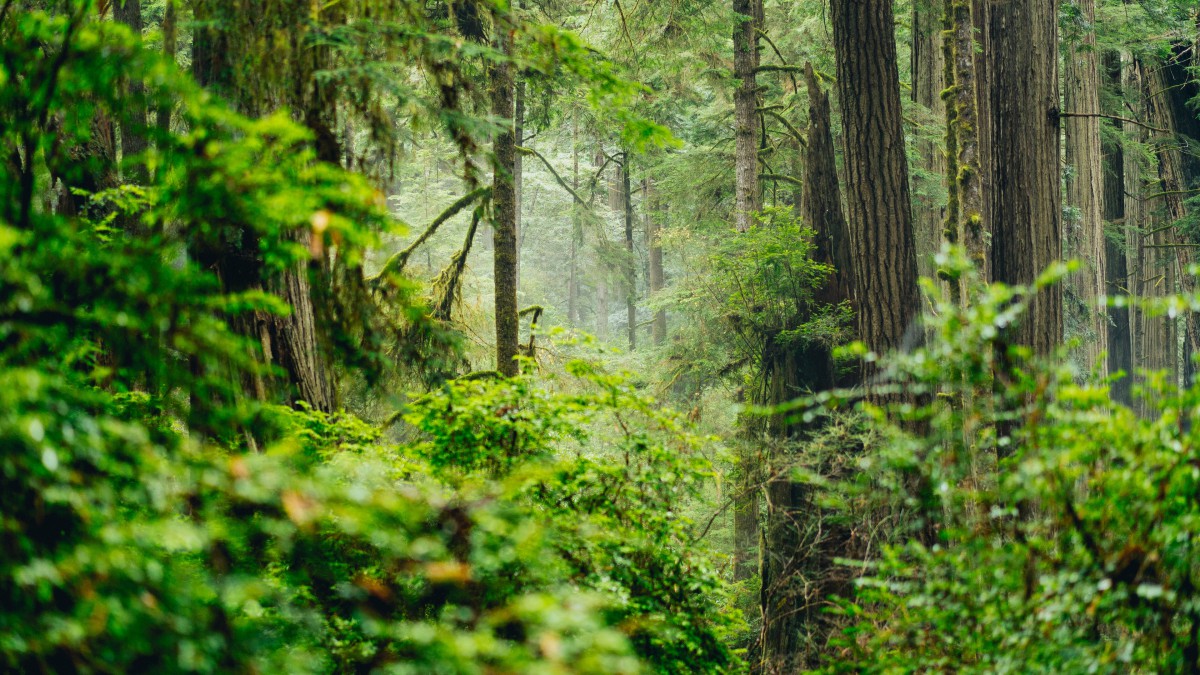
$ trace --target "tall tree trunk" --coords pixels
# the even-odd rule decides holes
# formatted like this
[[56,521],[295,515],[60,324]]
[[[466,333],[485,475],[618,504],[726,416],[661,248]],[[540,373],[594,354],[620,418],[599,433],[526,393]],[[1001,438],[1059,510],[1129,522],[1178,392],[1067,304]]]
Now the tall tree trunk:
[[[124,103],[125,121],[120,125],[121,145],[122,160],[144,153],[148,146],[146,133],[147,127],[147,112],[144,99],[144,85],[139,79],[125,82],[127,96]],[[119,22],[124,24],[136,35],[142,35],[143,24],[140,0],[116,0],[114,7],[114,18]],[[144,184],[149,179],[144,163],[139,162],[128,167],[131,174],[127,177],[134,183]]]
[[[913,226],[902,124],[892,2],[888,0],[833,0],[831,8],[837,64],[838,88],[843,117],[848,216],[850,226],[859,335],[871,351],[881,354],[903,347],[919,307]],[[870,366],[864,368],[865,382],[870,383],[874,375]]]
[[497,26],[496,46],[506,60],[490,65],[492,112],[505,125],[494,140],[493,189],[494,293],[496,337],[497,371],[509,377],[518,374],[518,365],[515,360],[519,347],[519,332],[517,298],[517,264],[515,172],[515,139],[513,126],[513,65],[507,60],[512,54],[512,35],[505,27]]
[[[176,0],[166,0],[162,27],[163,39],[163,54],[169,60],[173,62],[176,56],[177,40],[177,13]],[[172,111],[170,104],[164,103],[158,108],[156,122],[159,133],[165,135],[170,131],[171,115]]]
[[733,36],[734,50],[734,75],[739,83],[734,95],[735,115],[735,224],[738,231],[746,232],[753,223],[753,214],[761,209],[761,198],[758,180],[759,119],[756,108],[757,102],[756,70],[759,64],[758,44],[759,40],[757,31],[761,28],[761,0],[734,0],[735,23]]
[[1065,318],[1072,337],[1081,340],[1075,354],[1085,378],[1090,378],[1095,370],[1101,379],[1106,375],[1107,365],[1102,356],[1107,350],[1108,326],[1107,316],[1097,303],[1105,293],[1105,272],[1106,250],[1103,225],[1104,187],[1099,112],[1100,71],[1094,29],[1096,0],[1073,0],[1078,12],[1076,20],[1081,34],[1072,36],[1064,51],[1064,104],[1068,112],[1081,114],[1064,119],[1066,163],[1071,170],[1066,185],[1066,201],[1072,217],[1063,225],[1066,232],[1066,257],[1079,259],[1082,267],[1067,280],[1066,291],[1069,301],[1064,301]]
[[[514,157],[514,170],[513,174],[514,194],[514,226],[517,240],[516,255],[516,265],[517,287],[520,288],[521,256],[521,251],[524,245],[525,235],[523,224],[523,192],[524,188],[523,175],[523,153],[517,152]],[[526,99],[526,83],[524,77],[518,77],[515,94],[514,129],[516,145],[523,146],[525,141],[524,127]]]
[[637,263],[635,258],[633,226],[634,220],[631,184],[630,155],[627,149],[623,154],[623,158],[621,166],[622,182],[622,191],[624,211],[624,226],[626,257],[624,269],[627,316],[627,334],[630,351],[636,350],[637,325],[636,304],[637,295],[636,274]]
[[[1123,149],[1118,141],[1102,141],[1104,222],[1114,225],[1112,237],[1106,237],[1105,270],[1106,294],[1111,297],[1130,294],[1130,284],[1126,254],[1126,229],[1124,163]],[[1131,379],[1133,371],[1130,335],[1130,312],[1127,306],[1112,306],[1107,308],[1108,373],[1115,374],[1122,371],[1126,374],[1110,386],[1112,400],[1127,406],[1132,406]],[[1120,58],[1117,52],[1107,52],[1104,57],[1105,76],[1109,86],[1120,87]]]
[[[648,254],[648,268],[647,272],[649,294],[652,300],[659,300],[658,296],[664,288],[663,251],[659,235],[659,209],[661,205],[655,200],[654,183],[652,177],[648,176],[643,181],[644,229]],[[666,310],[658,309],[654,314],[652,325],[652,338],[655,345],[660,345],[665,341],[667,326]]]
[[[921,170],[915,177],[913,189],[915,234],[914,245],[917,259],[918,273],[921,277],[936,278],[934,256],[940,248],[942,239],[944,202],[940,197],[941,177],[946,174],[946,159],[942,145],[934,140],[923,137],[917,143],[918,165]],[[913,101],[929,110],[932,119],[942,119],[945,115],[945,106],[941,94],[945,86],[943,74],[944,67],[942,31],[942,23],[939,17],[940,7],[930,0],[914,2],[911,61],[913,84],[911,92]]]
[[[1147,198],[1146,177],[1152,173],[1157,177],[1157,169],[1143,165],[1141,153],[1127,151],[1124,155],[1125,213],[1129,291],[1131,295],[1145,298],[1160,297],[1174,293],[1176,285],[1175,264],[1169,248],[1162,247],[1175,241],[1169,228],[1164,228],[1160,220],[1153,219]],[[1178,375],[1178,364],[1175,356],[1177,341],[1176,321],[1164,316],[1153,316],[1136,306],[1130,308],[1131,360],[1134,372],[1166,370],[1172,383]],[[1134,96],[1136,117],[1145,117],[1148,113],[1144,97],[1150,90],[1142,62],[1123,57],[1122,79],[1125,92]],[[1127,135],[1138,143],[1145,143],[1148,137],[1146,128],[1131,122],[1124,122],[1124,129]],[[1135,407],[1141,415],[1154,415],[1154,400],[1139,400]],[[1135,381],[1144,382],[1144,377],[1135,374]]]
[[981,169],[978,91],[976,71],[975,28],[977,24],[971,3],[962,0],[952,2],[953,20],[954,132],[957,155],[955,162],[955,193],[957,200],[958,234],[969,258],[983,279],[988,279],[988,257],[989,225],[984,216],[983,175]]
[[[1060,192],[1057,48],[1057,16],[1055,0],[1013,0],[992,5],[986,31],[990,49],[988,65],[991,100],[990,212],[994,229],[991,254],[993,279],[1009,284],[1031,284],[1044,269],[1061,257],[1061,207]],[[1035,298],[1029,311],[1006,336],[1007,343],[1030,346],[1038,353],[1045,354],[1061,343],[1063,331],[1061,292],[1055,287]]]
[[[568,324],[572,327],[577,326],[579,321],[579,282],[578,259],[579,247],[582,242],[582,222],[579,204],[572,200],[569,264],[568,297]],[[578,194],[579,188],[578,118],[576,110],[572,112],[572,189]]]

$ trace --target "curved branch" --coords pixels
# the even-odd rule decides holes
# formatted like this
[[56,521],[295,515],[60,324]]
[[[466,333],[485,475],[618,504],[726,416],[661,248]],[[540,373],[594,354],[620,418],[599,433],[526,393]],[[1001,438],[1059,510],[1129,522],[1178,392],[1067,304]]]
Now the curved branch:
[[582,199],[577,193],[561,176],[554,168],[546,158],[534,149],[522,146],[516,146],[515,149],[522,154],[532,155],[539,159],[555,179],[558,184],[566,190],[573,198],[577,203],[585,208],[590,208],[590,204]]
[[374,283],[388,275],[401,273],[413,252],[433,235],[441,225],[478,199],[484,198],[491,193],[491,187],[481,187],[461,197],[435,218],[421,235],[407,247],[389,258],[379,273],[367,281]]

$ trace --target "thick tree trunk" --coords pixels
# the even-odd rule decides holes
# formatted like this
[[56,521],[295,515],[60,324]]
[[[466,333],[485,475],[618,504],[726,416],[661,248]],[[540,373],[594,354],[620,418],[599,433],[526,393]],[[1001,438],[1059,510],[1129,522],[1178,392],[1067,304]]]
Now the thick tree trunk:
[[[1161,219],[1152,219],[1150,205],[1147,200],[1146,177],[1152,173],[1157,176],[1157,168],[1144,166],[1139,152],[1125,152],[1124,157],[1125,227],[1127,238],[1127,261],[1130,295],[1147,298],[1160,297],[1174,293],[1176,286],[1175,264],[1170,249],[1163,246],[1175,242],[1170,228],[1164,228]],[[1172,383],[1178,375],[1178,363],[1175,357],[1177,341],[1176,321],[1164,316],[1152,316],[1136,306],[1130,309],[1131,362],[1135,372],[1166,370]],[[1142,63],[1123,57],[1123,87],[1127,93],[1134,94],[1136,117],[1145,118],[1148,114],[1144,97],[1150,87]],[[1147,142],[1148,134],[1145,127],[1126,121],[1123,128],[1129,137],[1140,144]],[[1139,400],[1135,407],[1141,415],[1154,415],[1154,400]],[[1135,374],[1135,381],[1144,383],[1145,377]]]
[[[1120,142],[1109,140],[1102,143],[1103,168],[1103,217],[1105,222],[1114,225],[1112,238],[1106,237],[1105,270],[1106,294],[1110,297],[1130,294],[1130,286],[1126,254],[1126,243],[1124,158]],[[1107,307],[1108,373],[1115,374],[1122,371],[1126,374],[1111,385],[1110,393],[1113,400],[1127,406],[1132,406],[1131,381],[1133,370],[1130,337],[1130,313],[1128,307]],[[1105,75],[1109,85],[1120,86],[1120,58],[1116,52],[1108,52],[1104,58]]]
[[1105,293],[1105,272],[1106,250],[1103,222],[1104,187],[1099,112],[1100,71],[1093,25],[1095,21],[1095,0],[1073,0],[1078,12],[1076,21],[1082,32],[1072,37],[1064,52],[1064,104],[1067,111],[1091,116],[1069,116],[1064,119],[1066,161],[1069,171],[1066,187],[1066,200],[1071,216],[1064,225],[1066,236],[1065,257],[1079,259],[1082,267],[1067,280],[1064,307],[1070,337],[1081,340],[1075,354],[1084,377],[1089,379],[1094,373],[1101,378],[1106,376],[1107,365],[1102,356],[1107,350],[1108,319],[1098,302]]
[[734,50],[734,75],[739,83],[734,95],[735,113],[735,223],[737,230],[745,233],[753,223],[753,214],[761,209],[761,197],[758,182],[758,171],[759,118],[756,110],[757,98],[756,69],[759,64],[757,31],[761,28],[761,0],[734,0],[735,23],[733,36]]
[[822,88],[810,64],[805,63],[805,77],[809,99],[809,120],[806,171],[803,183],[802,217],[816,232],[814,259],[834,267],[831,276],[816,292],[817,303],[832,305],[854,301],[853,258],[850,233],[842,208],[841,192],[837,173],[835,148],[833,138],[829,95]]
[[[1057,51],[1057,16],[1055,0],[1014,0],[990,5],[986,34],[989,52],[987,68],[990,79],[991,131],[989,218],[993,225],[991,259],[993,280],[1010,284],[1031,284],[1042,271],[1061,257],[1061,223]],[[1046,354],[1062,341],[1063,328],[1061,291],[1056,287],[1039,294],[1027,314],[1004,336],[1007,343],[1031,346],[1036,353]]]
[[[494,181],[492,194],[493,206],[494,302],[495,311],[497,370],[510,378],[518,373],[518,364],[514,360],[518,353],[519,331],[517,297],[517,262],[515,172],[515,139],[513,125],[513,92],[514,88],[512,64],[506,61],[490,66],[492,113],[503,122],[504,128],[495,137],[493,168]],[[507,57],[512,54],[512,36],[504,27],[497,27],[496,47]]]
[[[644,229],[648,254],[648,288],[651,299],[658,300],[658,295],[664,288],[663,252],[659,235],[658,212],[659,205],[655,200],[653,179],[647,175],[643,183]],[[667,326],[666,311],[658,308],[654,314],[652,325],[652,338],[655,345],[660,345],[665,341]]]
[[[941,178],[946,172],[946,157],[941,143],[924,137],[917,142],[918,165],[921,170],[914,178],[913,192],[915,237],[914,244],[917,259],[918,273],[921,277],[936,278],[934,256],[940,248],[942,240],[944,200],[940,196]],[[930,111],[930,119],[941,120],[945,115],[945,106],[941,94],[945,86],[943,74],[944,66],[942,32],[939,7],[932,1],[914,2],[913,16],[911,64],[913,81],[912,100]]]
[[[832,0],[831,9],[837,63],[838,87],[843,119],[848,221],[850,226],[859,334],[869,349],[880,354],[906,347],[906,337],[919,342],[919,333],[909,331],[919,312],[916,258],[900,100],[892,2],[888,0]],[[870,367],[864,368],[865,382],[870,383],[874,375]]]

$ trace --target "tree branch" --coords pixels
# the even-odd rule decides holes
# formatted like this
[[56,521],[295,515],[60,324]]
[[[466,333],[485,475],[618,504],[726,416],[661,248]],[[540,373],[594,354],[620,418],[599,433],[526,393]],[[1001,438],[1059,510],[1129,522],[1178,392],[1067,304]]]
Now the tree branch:
[[564,188],[573,198],[577,203],[585,208],[590,208],[590,204],[584,201],[568,183],[563,179],[546,158],[534,149],[522,146],[516,146],[516,150],[521,153],[534,156],[540,160],[547,169],[553,176],[558,184]]
[[432,236],[441,225],[478,199],[487,197],[491,191],[491,187],[481,187],[461,197],[435,218],[421,235],[407,247],[389,258],[379,273],[367,281],[375,283],[386,276],[401,273],[412,253]]
[[1148,125],[1133,119],[1112,115],[1100,113],[1088,113],[1067,111],[1059,112],[1059,117],[1101,118],[1110,120],[1130,123],[1158,133],[1169,133],[1169,130]]

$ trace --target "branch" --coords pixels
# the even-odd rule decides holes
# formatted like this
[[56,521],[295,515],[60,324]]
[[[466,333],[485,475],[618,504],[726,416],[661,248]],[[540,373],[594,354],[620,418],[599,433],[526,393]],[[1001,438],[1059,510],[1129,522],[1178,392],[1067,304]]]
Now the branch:
[[552,175],[559,184],[572,196],[576,203],[586,208],[590,208],[590,204],[584,201],[568,183],[563,179],[546,158],[534,149],[522,146],[516,146],[516,150],[524,154],[532,155],[539,159]]
[[803,72],[803,68],[798,66],[788,65],[761,65],[753,69],[754,74],[765,72],[781,72],[794,73]]
[[788,182],[797,186],[802,187],[803,185],[802,181],[787,175],[771,173],[760,173],[758,177],[761,180],[767,180]]
[[806,141],[798,130],[782,115],[774,110],[764,109],[765,113],[770,115],[778,120],[786,127],[789,132],[798,142],[802,147],[807,147]]
[[388,275],[401,273],[412,253],[433,235],[441,225],[478,199],[484,198],[491,193],[491,187],[481,187],[461,197],[435,218],[421,235],[409,246],[390,257],[378,274],[367,280],[374,283]]
[[[766,40],[783,64],[790,67],[781,52],[765,31],[756,27],[755,32],[761,37]],[[798,83],[794,74],[795,71],[788,71],[789,76],[793,83],[794,93],[799,91]]]
[[1059,117],[1101,118],[1133,124],[1158,133],[1170,133],[1169,130],[1148,125],[1133,119],[1112,115],[1100,113],[1093,113],[1073,112],[1068,111],[1064,112],[1059,112]]

